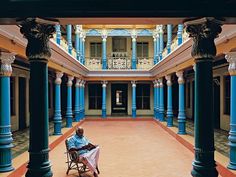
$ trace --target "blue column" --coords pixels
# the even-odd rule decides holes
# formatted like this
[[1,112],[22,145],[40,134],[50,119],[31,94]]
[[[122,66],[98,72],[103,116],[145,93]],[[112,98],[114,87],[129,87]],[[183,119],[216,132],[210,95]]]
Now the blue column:
[[58,24],[59,25],[55,25],[56,33],[56,42],[59,46],[60,44],[61,38],[61,34],[60,25]]
[[131,82],[132,86],[132,118],[136,118],[136,82],[134,81]]
[[153,97],[154,111],[154,117],[156,120],[157,116],[157,111],[156,113],[157,109],[156,111],[157,105],[157,86],[156,88],[157,84],[156,86],[156,81],[157,80],[153,81],[154,88],[153,92],[154,98]]
[[156,44],[156,56],[157,64],[160,60],[160,54],[159,56],[160,52],[160,37],[159,33],[157,33]]
[[154,53],[153,60],[154,66],[157,62],[157,48],[156,43],[157,45],[156,40],[156,36],[154,33],[153,38],[153,44],[154,44],[153,48],[154,46],[153,50],[154,48],[153,53]]
[[14,54],[1,52],[0,60],[1,60],[2,65],[1,65],[0,86],[0,158],[0,172],[4,172],[11,171],[15,168],[12,167],[12,158],[11,149],[13,146],[12,142],[13,142],[11,130],[11,121],[10,100],[10,77],[12,73],[11,63],[13,62],[15,58]]
[[82,112],[81,110],[82,114],[82,119],[84,119],[85,115],[85,90],[84,92],[85,88],[85,81],[83,81],[81,89],[82,91],[81,90],[82,94],[81,96],[82,98]]
[[186,134],[186,123],[185,106],[185,99],[184,84],[183,71],[180,71],[176,73],[177,77],[178,77],[179,89],[179,105],[178,122],[178,134]]
[[156,108],[156,112],[157,120],[160,120],[159,108],[160,106],[160,85],[157,79],[156,88],[156,97],[157,101]]
[[82,64],[86,65],[85,64],[85,35],[82,40],[83,41],[82,44],[82,55],[83,57]]
[[178,45],[181,45],[182,43],[182,39],[183,41],[182,37],[183,31],[183,24],[178,24],[178,29],[177,33]]
[[168,93],[167,98],[168,102],[167,100],[167,125],[168,127],[172,127],[173,125],[173,114],[172,99],[172,88],[171,75],[167,75],[169,76],[166,76],[167,84],[168,88],[167,89]]
[[67,35],[68,49],[68,53],[71,54],[72,54],[72,25],[67,25]]
[[83,115],[82,117],[83,106],[82,103],[83,103],[82,98],[82,90],[83,80],[81,80],[79,86],[79,120],[82,120]]
[[73,76],[68,76],[67,89],[67,104],[66,117],[65,115],[66,119],[66,126],[67,128],[72,127],[72,121],[73,117],[72,108],[72,88],[73,82],[72,82],[74,78]]
[[80,99],[79,93],[80,79],[76,78],[75,91],[75,99],[74,112],[75,120],[74,118],[75,122],[79,122],[80,121],[79,112],[79,97]]
[[172,35],[172,26],[173,25],[169,24],[167,26],[167,53],[169,54],[171,51]]
[[82,49],[83,47],[83,33],[81,30],[80,35],[80,43],[79,47],[80,57],[80,62],[82,65],[83,61]]
[[131,68],[133,69],[137,69],[136,62],[137,64],[137,59],[136,52],[137,54],[136,49],[136,40],[137,36],[138,35],[134,34],[130,37],[132,37],[132,57]]
[[164,121],[164,90],[163,83],[163,79],[161,79],[163,78],[159,79],[159,85],[160,93],[160,97],[159,100],[160,98],[159,107],[159,119],[160,121]]
[[81,26],[77,25],[75,27],[75,43],[76,57],[79,62],[80,56],[80,27]]
[[106,116],[106,91],[107,81],[103,81],[102,84],[102,118],[106,118],[107,114]]
[[228,53],[227,53],[225,58],[226,58],[229,63],[229,70],[228,68],[231,77],[231,81],[230,98],[230,130],[228,140],[229,138],[229,145],[230,149],[229,156],[230,160],[228,166],[229,169],[236,170],[236,112],[235,108],[236,104],[236,69],[235,65],[236,61],[236,52],[230,52]]
[[102,69],[107,69],[107,65],[106,50],[106,43],[107,35],[103,35],[102,38]]
[[60,86],[62,81],[61,79],[63,75],[63,73],[61,72],[56,72],[55,89],[55,101],[54,118],[54,135],[59,135],[63,134],[61,132],[62,123],[61,108],[61,90]]
[[164,47],[164,41],[163,37],[164,39],[163,32],[163,25],[160,25],[159,28],[159,33],[160,37],[159,35],[160,39],[160,50],[159,53],[160,51],[159,57],[160,62],[162,59],[162,54]]

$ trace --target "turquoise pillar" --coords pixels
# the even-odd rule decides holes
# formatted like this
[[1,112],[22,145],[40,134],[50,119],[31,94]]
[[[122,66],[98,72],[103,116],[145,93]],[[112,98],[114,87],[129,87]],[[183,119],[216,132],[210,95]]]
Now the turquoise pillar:
[[82,65],[83,61],[83,56],[82,52],[83,48],[82,50],[83,46],[83,33],[81,30],[80,35],[80,43],[79,47],[80,53],[80,62]]
[[83,57],[82,64],[85,65],[85,36],[83,36],[82,43],[82,55]]
[[81,30],[80,29],[80,25],[76,25],[75,28],[75,46],[76,54],[76,58],[79,62],[80,58],[80,34]]
[[76,77],[75,92],[75,99],[74,112],[75,120],[74,118],[75,122],[79,122],[80,121],[79,112],[80,114],[79,107],[79,101],[80,97],[79,93],[81,92],[79,92],[80,82],[81,80],[77,78]]
[[160,49],[159,53],[160,51],[159,56],[159,61],[163,60],[162,59],[162,53],[164,49],[164,39],[163,32],[164,34],[163,29],[163,25],[160,25],[159,28],[159,37],[160,41],[159,39],[160,43]]
[[61,90],[60,86],[62,81],[61,79],[63,75],[63,73],[61,72],[56,72],[55,87],[55,101],[54,118],[54,135],[59,135],[63,134],[61,132],[62,123],[61,108]]
[[167,53],[169,54],[171,51],[172,35],[172,25],[171,24],[167,24]]
[[104,33],[102,36],[102,69],[107,69],[107,58],[106,55],[107,57],[106,50],[106,42],[107,36],[106,32],[102,32]]
[[107,81],[103,81],[102,84],[102,118],[106,118],[107,114],[106,116],[106,87],[108,82]]
[[178,45],[181,45],[183,41],[182,35],[183,33],[183,24],[178,24],[177,37],[178,41]]
[[176,71],[177,78],[178,76],[179,92],[179,105],[178,122],[178,134],[186,134],[186,123],[185,106],[185,99],[184,82],[183,71],[178,71],[177,73]]
[[132,87],[132,118],[136,118],[136,81],[131,81]]
[[186,30],[193,39],[193,43],[191,55],[195,60],[196,65],[195,80],[195,110],[194,135],[195,143],[194,147],[195,153],[195,158],[192,164],[193,168],[191,173],[193,177],[203,177],[201,176],[217,177],[218,173],[216,169],[216,164],[214,158],[214,128],[213,105],[213,75],[212,71],[213,63],[213,59],[216,55],[216,47],[214,41],[221,31],[221,26],[222,22],[216,19],[212,18],[205,17],[205,18],[187,21],[185,22]]
[[156,114],[157,120],[160,120],[159,108],[160,106],[160,85],[157,79],[156,88],[156,97],[157,101],[156,106]]
[[9,53],[1,52],[0,57],[1,64],[0,81],[0,158],[0,173],[2,172],[6,172],[14,170],[12,166],[12,158],[11,149],[13,146],[12,142],[13,142],[11,130],[11,126],[10,95],[10,77],[12,73],[12,69],[11,64],[14,60],[15,58],[15,54]]
[[82,111],[81,109],[82,115],[82,119],[84,119],[85,115],[85,90],[84,92],[85,88],[85,81],[83,81],[82,84],[81,90],[82,96],[81,94],[82,100]]
[[26,55],[29,59],[30,67],[29,96],[30,107],[29,148],[29,161],[27,167],[28,169],[25,176],[28,177],[52,177],[51,165],[49,159],[48,131],[49,127],[48,108],[48,67],[47,62],[51,55],[51,51],[49,45],[49,39],[55,31],[55,22],[43,19],[43,23],[37,18],[28,18],[23,21],[19,22],[21,23],[20,31],[28,41],[26,49]]
[[168,127],[172,127],[173,125],[173,114],[172,99],[172,88],[171,75],[169,75],[165,77],[167,81],[167,125]]
[[160,100],[159,105],[159,119],[160,121],[164,121],[164,94],[163,79],[161,78],[157,81],[159,81],[159,94],[160,92],[159,97]]
[[159,56],[160,52],[160,37],[159,33],[157,33],[156,40],[156,56],[157,64],[160,60],[160,54]]
[[67,37],[68,49],[68,53],[71,54],[72,54],[72,25],[67,25]]
[[56,42],[59,46],[60,44],[61,38],[61,34],[60,25],[58,24],[59,25],[55,25],[56,33]]
[[153,50],[154,48],[153,53],[154,53],[153,60],[154,66],[157,62],[157,48],[156,44],[157,46],[156,39],[156,34],[154,34],[153,37],[153,44],[154,44],[153,48],[154,46]]
[[79,86],[79,120],[82,120],[82,108],[83,110],[82,105],[82,86],[83,82],[82,84],[83,80],[81,80]]
[[73,82],[72,82],[74,78],[73,76],[68,76],[67,89],[67,102],[66,117],[65,115],[66,119],[66,127],[68,128],[72,127],[73,116],[72,109],[72,88]]
[[229,138],[229,145],[230,149],[229,156],[230,159],[229,160],[228,168],[234,170],[236,170],[236,112],[235,108],[236,104],[236,52],[230,52],[228,53],[227,53],[225,58],[226,58],[229,63],[228,71],[229,71],[231,77],[231,81],[230,106],[230,130],[228,140]]
[[137,55],[136,46],[136,40],[137,36],[136,31],[131,32],[134,34],[131,35],[132,41],[132,58],[131,65],[131,69],[137,69],[137,63],[136,65],[137,61],[137,58],[136,53]]
[[157,107],[157,86],[156,81],[157,80],[153,81],[154,89],[153,91],[154,95],[153,101],[154,105],[154,117],[156,120],[157,116],[157,109],[156,111]]

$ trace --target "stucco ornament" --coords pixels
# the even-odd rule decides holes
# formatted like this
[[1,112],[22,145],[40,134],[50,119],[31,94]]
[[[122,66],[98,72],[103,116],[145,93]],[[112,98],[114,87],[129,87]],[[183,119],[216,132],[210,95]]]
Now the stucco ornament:
[[14,62],[15,58],[15,53],[13,53],[1,52],[0,58],[1,62],[1,72],[0,74],[3,76],[11,76],[12,72],[12,69],[11,64]]

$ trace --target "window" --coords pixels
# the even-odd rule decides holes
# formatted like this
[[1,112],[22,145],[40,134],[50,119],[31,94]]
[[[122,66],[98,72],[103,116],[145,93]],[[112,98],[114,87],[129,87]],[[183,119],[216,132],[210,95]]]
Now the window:
[[15,100],[16,102],[15,97],[15,77],[11,77],[10,80],[10,103],[11,109],[10,107],[11,111],[11,116],[15,115],[15,109],[16,111],[15,107],[16,109],[15,104]]
[[150,109],[150,84],[137,84],[136,91],[136,105],[137,109]]
[[187,82],[187,108],[190,108],[190,95],[191,97],[190,90],[191,90],[190,87],[190,82]]
[[102,55],[102,43],[98,43],[92,42],[94,43],[90,43],[90,57],[101,57]]
[[225,76],[224,79],[224,114],[225,114],[229,115],[230,113],[230,76]]
[[137,57],[142,57],[140,58],[144,57],[148,57],[148,42],[138,42],[137,45]]
[[89,109],[101,109],[102,107],[102,85],[100,84],[88,84],[89,94]]
[[112,40],[112,44],[113,52],[127,52],[127,48],[126,46],[127,42],[126,38],[122,37],[113,37]]

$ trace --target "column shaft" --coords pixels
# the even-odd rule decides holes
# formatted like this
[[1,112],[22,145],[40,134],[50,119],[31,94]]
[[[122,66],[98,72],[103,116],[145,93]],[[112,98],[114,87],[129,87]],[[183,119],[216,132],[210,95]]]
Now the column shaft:
[[136,118],[136,83],[134,82],[132,82],[132,118]]
[[182,37],[183,29],[183,24],[178,24],[178,29],[177,33],[178,45],[181,45],[182,43],[182,39],[183,41]]
[[79,33],[75,33],[75,45],[76,53],[76,57],[79,62],[80,59],[80,52],[79,48],[80,44],[80,40]]
[[155,81],[154,84],[154,91],[153,89],[154,95],[153,101],[154,105],[154,117],[156,120],[157,116],[156,112],[157,104],[157,89]]
[[167,125],[168,127],[172,127],[173,125],[173,114],[172,99],[172,89],[171,78],[168,78],[167,83],[168,88],[167,89],[168,92],[167,95],[168,93],[167,97],[168,101],[167,102]]
[[60,25],[58,24],[59,25],[55,25],[56,33],[56,42],[59,46],[60,44],[61,38],[61,34]]
[[106,51],[106,39],[103,39],[102,44],[102,69],[107,69],[107,64]]
[[160,96],[159,109],[159,119],[160,121],[164,121],[164,88],[162,82],[160,82],[160,89],[159,87],[160,92]]
[[156,106],[156,112],[157,120],[160,120],[159,107],[160,109],[160,90],[159,83],[157,83],[156,94],[157,105]]
[[153,36],[154,40],[153,39],[154,47],[154,52],[153,50],[154,55],[153,57],[154,61],[153,59],[154,65],[157,63],[157,53],[156,40],[156,36]]
[[75,90],[75,101],[74,110],[75,122],[79,122],[80,121],[79,112],[79,86],[80,82],[79,84],[80,80],[78,79],[76,79]]
[[178,122],[178,134],[186,134],[186,122],[185,107],[185,98],[184,87],[184,83],[180,84],[179,85],[179,107]]
[[157,34],[156,43],[156,56],[157,64],[160,60],[159,56],[160,50],[160,39],[159,34]]
[[[83,108],[82,107],[82,101],[83,103],[82,98],[82,83],[80,83],[79,92],[79,118],[81,121],[83,116],[82,115]],[[82,82],[82,81],[81,80],[81,82]]]
[[169,54],[171,51],[172,35],[172,26],[173,25],[169,24],[167,26],[167,53]]
[[103,83],[102,88],[102,118],[106,118],[106,83]]
[[159,59],[161,62],[162,58],[162,54],[164,47],[164,42],[163,29],[163,25],[160,25],[160,33],[159,31],[160,39],[160,50]]
[[68,49],[68,53],[71,54],[72,54],[72,25],[67,25],[67,35]]
[[62,134],[61,131],[62,116],[61,115],[61,93],[60,84],[55,84],[55,103],[54,118],[54,135],[60,135]]
[[72,109],[72,83],[73,77],[69,76],[67,86],[67,102],[66,117],[65,115],[66,119],[66,127],[68,128],[72,127],[73,116]]

